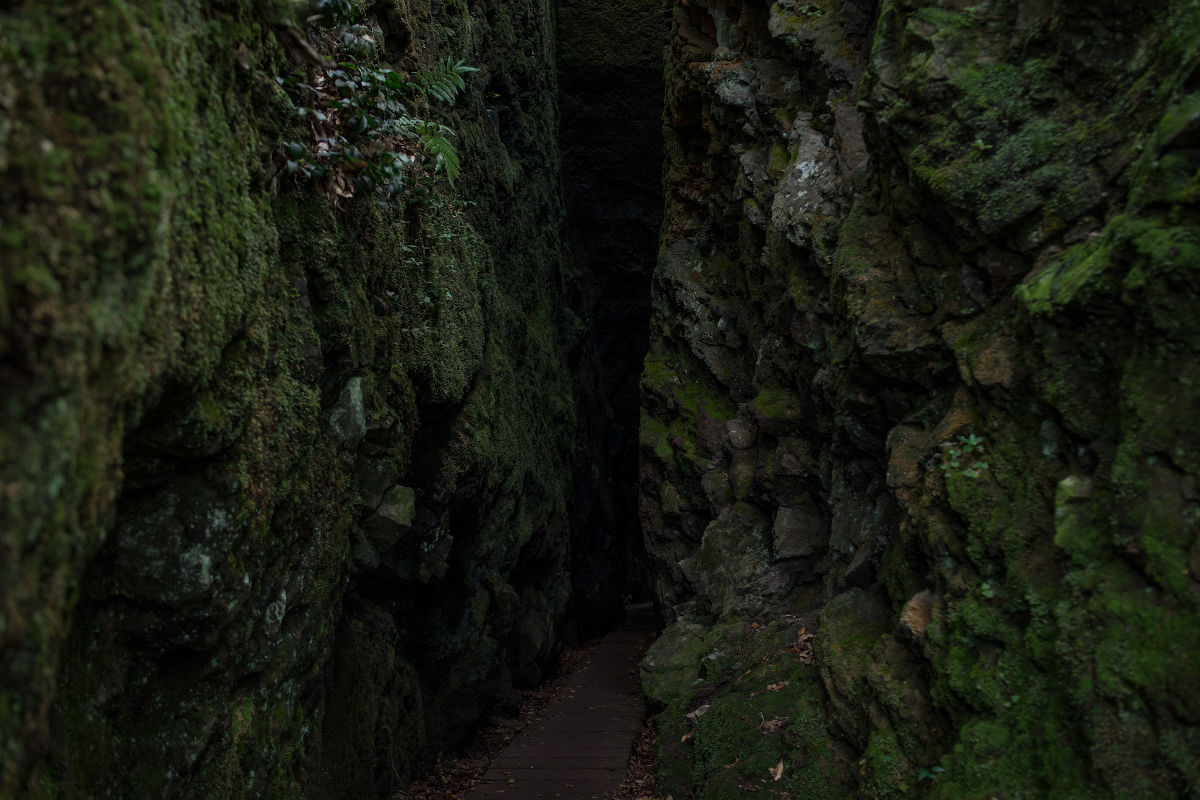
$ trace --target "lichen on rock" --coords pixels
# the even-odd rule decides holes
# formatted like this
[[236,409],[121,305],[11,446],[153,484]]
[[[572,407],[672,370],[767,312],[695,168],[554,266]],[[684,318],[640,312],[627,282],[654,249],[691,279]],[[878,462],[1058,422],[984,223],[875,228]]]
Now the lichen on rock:
[[[1171,643],[1199,632],[1195,554],[1196,316],[1189,309],[1197,218],[1194,80],[1200,19],[1187,3],[1164,2],[1138,8],[992,2],[705,2],[676,3],[668,73],[666,213],[645,373],[641,475],[647,546],[665,615],[697,642],[737,624],[805,620],[820,681],[808,703],[842,765],[821,794],[728,766],[771,761],[770,738],[726,731],[727,750],[665,745],[659,768],[675,796],[720,797],[760,790],[856,797],[1182,797],[1194,792],[1199,719],[1188,701],[1200,687],[1195,653]],[[712,710],[738,695],[736,669],[694,685],[661,673],[693,651],[668,635],[655,653],[661,732],[701,701],[726,725],[739,723]],[[733,421],[716,437],[678,399],[693,391],[731,409]],[[760,579],[771,572],[783,578],[773,594]],[[712,771],[713,752],[728,770]]]

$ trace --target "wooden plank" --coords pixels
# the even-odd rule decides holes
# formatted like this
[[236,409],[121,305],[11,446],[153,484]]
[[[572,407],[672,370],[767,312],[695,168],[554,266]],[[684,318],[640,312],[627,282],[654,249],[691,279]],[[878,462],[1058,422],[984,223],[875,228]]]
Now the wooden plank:
[[496,759],[468,799],[499,798],[506,800],[529,800],[555,797],[559,800],[587,800],[608,797],[625,779],[628,760],[645,715],[636,667],[653,630],[653,621],[648,612],[632,614],[625,627],[609,635],[593,650],[588,662],[572,676],[562,693]]

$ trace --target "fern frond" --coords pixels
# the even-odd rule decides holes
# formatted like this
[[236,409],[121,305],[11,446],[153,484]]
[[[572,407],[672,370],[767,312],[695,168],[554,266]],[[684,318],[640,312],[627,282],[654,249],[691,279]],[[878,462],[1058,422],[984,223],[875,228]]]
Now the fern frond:
[[402,115],[386,121],[380,127],[382,133],[399,137],[419,137],[422,130],[427,121],[420,118]]
[[447,137],[453,135],[453,131],[446,126],[431,122],[423,128],[420,134],[421,145],[426,154],[432,157],[434,161],[434,172],[443,171],[452,187],[460,169],[460,160],[454,147]]
[[416,140],[421,150],[433,163],[433,172],[443,172],[452,186],[460,170],[460,161],[455,148],[449,139],[455,135],[452,128],[435,121],[417,117],[401,116],[387,122],[387,133],[394,136]]
[[415,76],[417,84],[426,96],[438,99],[449,104],[453,103],[459,92],[465,90],[466,86],[464,76],[472,72],[478,72],[477,68],[466,66],[463,60],[453,62],[448,56],[444,61],[428,71],[419,73]]

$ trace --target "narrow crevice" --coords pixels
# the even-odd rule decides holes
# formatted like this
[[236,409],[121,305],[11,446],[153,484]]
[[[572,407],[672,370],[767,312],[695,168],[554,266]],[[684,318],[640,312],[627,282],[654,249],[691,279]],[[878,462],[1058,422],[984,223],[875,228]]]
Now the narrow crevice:
[[649,598],[637,505],[637,442],[640,374],[647,344],[650,309],[650,281],[655,262],[662,211],[662,160],[661,111],[663,104],[662,56],[668,27],[657,4],[645,2],[604,3],[588,0],[558,5],[558,73],[563,186],[571,260],[566,297],[572,330],[566,331],[575,383],[578,426],[574,472],[572,578],[577,635],[584,638],[606,631],[621,619],[625,602]]

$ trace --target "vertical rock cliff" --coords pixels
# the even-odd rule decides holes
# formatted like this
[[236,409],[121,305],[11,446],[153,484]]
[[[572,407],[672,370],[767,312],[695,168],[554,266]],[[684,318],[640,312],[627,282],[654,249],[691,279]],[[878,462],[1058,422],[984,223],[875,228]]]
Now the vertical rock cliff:
[[668,68],[666,209],[642,392],[641,511],[657,596],[671,625],[642,666],[647,692],[659,705],[661,793],[679,796],[906,797],[1193,797],[1200,782],[1200,564],[1197,415],[1200,116],[1200,13],[1192,3],[846,2],[691,0],[675,4]]
[[464,735],[488,705],[539,679],[559,648],[569,604],[575,413],[571,375],[562,342],[564,261],[551,7],[540,0],[494,3],[372,1],[344,5],[363,27],[348,35],[379,50],[376,61],[410,77],[459,60],[478,69],[453,105],[425,103],[414,85],[409,110],[448,126],[463,169],[455,186],[410,174],[400,195],[386,202],[347,182],[293,180],[285,166],[288,140],[317,149],[327,121],[298,113],[337,37],[302,32],[313,4],[257,2],[6,4],[0,6],[0,569],[0,797],[383,797]]

